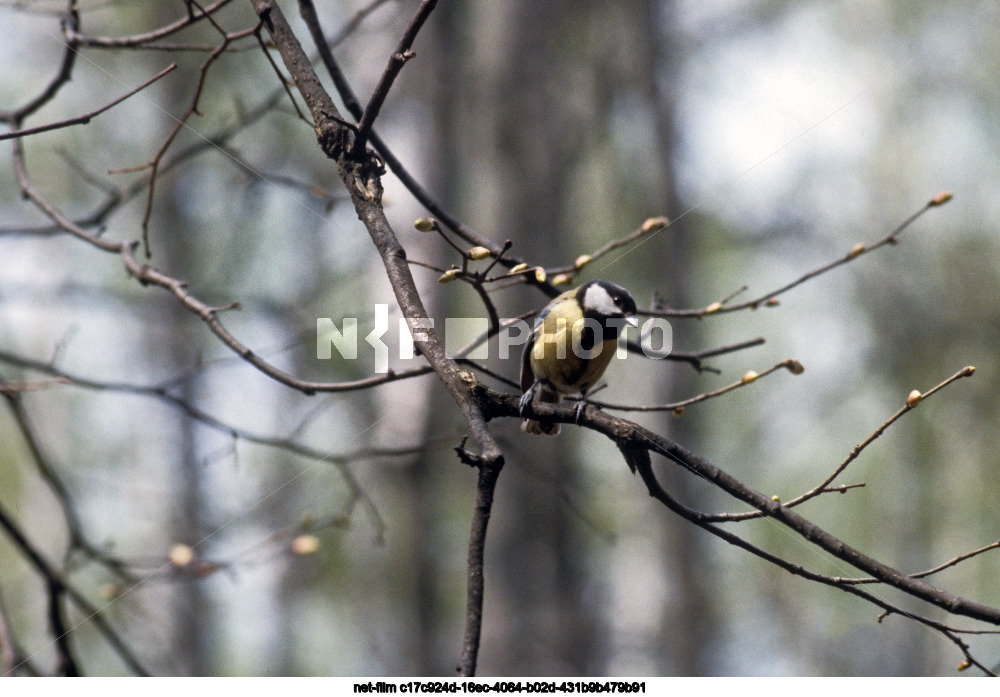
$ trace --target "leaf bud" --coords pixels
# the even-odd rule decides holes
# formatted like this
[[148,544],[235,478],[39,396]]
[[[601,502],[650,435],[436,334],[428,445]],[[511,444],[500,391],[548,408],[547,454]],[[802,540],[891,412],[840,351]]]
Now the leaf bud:
[[942,191],[937,194],[929,203],[928,205],[933,206],[939,206],[943,205],[952,199],[952,193],[947,191]]
[[648,219],[642,224],[641,229],[642,234],[646,234],[653,231],[662,229],[668,226],[670,222],[669,219],[663,216],[653,217]]
[[312,554],[316,552],[320,549],[321,543],[318,537],[308,534],[304,534],[298,536],[291,541],[291,550],[294,554],[303,556]]
[[178,568],[183,568],[189,565],[195,558],[195,553],[193,549],[187,545],[179,543],[172,546],[168,554],[168,558],[171,564]]
[[786,369],[794,375],[798,375],[803,373],[805,369],[803,365],[797,360],[793,359],[787,359],[783,364]]

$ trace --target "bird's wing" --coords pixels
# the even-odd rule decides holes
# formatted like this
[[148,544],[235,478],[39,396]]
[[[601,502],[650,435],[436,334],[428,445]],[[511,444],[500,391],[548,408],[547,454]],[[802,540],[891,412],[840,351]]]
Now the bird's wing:
[[521,392],[524,393],[528,391],[535,381],[535,377],[531,367],[531,363],[530,359],[535,340],[537,330],[540,325],[541,318],[536,322],[530,337],[524,347],[521,358],[520,377],[520,384]]

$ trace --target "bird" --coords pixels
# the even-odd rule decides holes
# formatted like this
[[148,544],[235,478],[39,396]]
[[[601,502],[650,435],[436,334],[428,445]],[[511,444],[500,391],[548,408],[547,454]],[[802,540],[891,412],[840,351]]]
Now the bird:
[[[564,395],[582,395],[575,414],[578,422],[586,405],[587,392],[601,378],[617,349],[617,343],[625,325],[637,327],[636,304],[631,294],[622,286],[603,280],[593,280],[557,296],[539,313],[522,355],[520,375],[521,398],[519,404],[519,413],[523,418],[531,402],[559,403]],[[559,424],[542,422],[524,417],[520,428],[530,434],[557,435],[560,430]]]

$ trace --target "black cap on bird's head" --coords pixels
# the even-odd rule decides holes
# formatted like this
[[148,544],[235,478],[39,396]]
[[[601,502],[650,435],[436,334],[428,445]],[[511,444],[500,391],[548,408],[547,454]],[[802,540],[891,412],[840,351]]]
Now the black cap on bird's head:
[[635,315],[637,308],[635,301],[628,290],[616,284],[601,280],[595,280],[584,284],[577,289],[577,299],[583,312],[584,316],[603,320],[615,318],[623,318],[626,324],[634,327],[638,325]]

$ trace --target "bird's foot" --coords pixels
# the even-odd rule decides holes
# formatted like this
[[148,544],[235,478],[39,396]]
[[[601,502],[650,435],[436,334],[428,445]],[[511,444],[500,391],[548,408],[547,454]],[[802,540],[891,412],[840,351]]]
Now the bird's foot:
[[519,401],[519,414],[522,418],[526,418],[527,412],[538,390],[539,383],[536,382],[522,395]]

